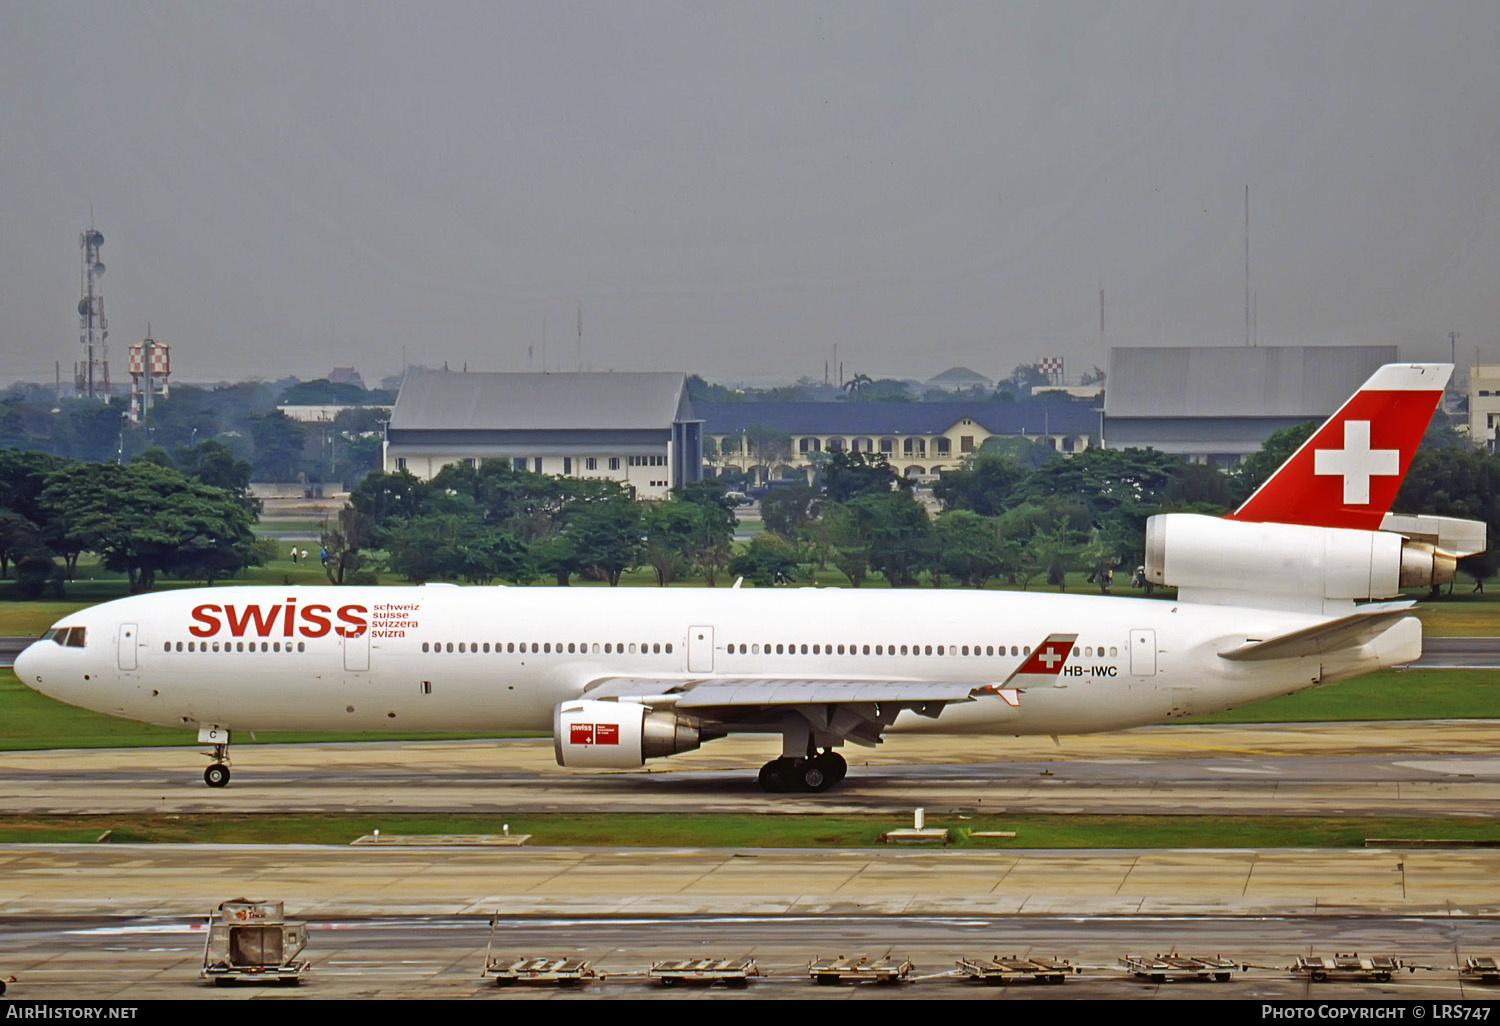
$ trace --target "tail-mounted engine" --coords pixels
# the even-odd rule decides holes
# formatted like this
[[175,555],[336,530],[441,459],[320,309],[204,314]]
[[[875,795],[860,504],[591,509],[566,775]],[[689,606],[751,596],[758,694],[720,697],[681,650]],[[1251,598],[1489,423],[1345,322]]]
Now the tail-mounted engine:
[[1205,592],[1277,594],[1326,599],[1375,599],[1397,596],[1402,588],[1430,586],[1453,580],[1457,556],[1431,543],[1388,532],[1229,520],[1194,514],[1164,514],[1148,518],[1146,537],[1146,576],[1152,583]]
[[639,702],[621,701],[577,700],[559,704],[554,711],[554,744],[557,762],[560,766],[576,768],[639,768],[649,758],[662,757],[697,749],[701,742],[700,724],[696,719],[668,710],[653,711]]

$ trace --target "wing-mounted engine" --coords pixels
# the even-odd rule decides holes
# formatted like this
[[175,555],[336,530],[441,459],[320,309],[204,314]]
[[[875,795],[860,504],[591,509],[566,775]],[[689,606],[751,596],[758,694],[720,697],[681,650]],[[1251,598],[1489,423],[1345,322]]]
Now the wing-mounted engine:
[[698,719],[669,710],[652,710],[640,702],[620,701],[578,700],[559,704],[554,711],[554,744],[557,764],[572,768],[640,768],[646,759],[667,756],[697,749],[702,741]]
[[1388,598],[1398,595],[1402,588],[1437,585],[1453,580],[1457,556],[1428,541],[1384,531],[1239,521],[1194,514],[1164,514],[1148,518],[1146,537],[1146,577],[1154,584],[1176,586],[1184,601],[1241,602],[1248,596],[1301,600],[1309,602]]

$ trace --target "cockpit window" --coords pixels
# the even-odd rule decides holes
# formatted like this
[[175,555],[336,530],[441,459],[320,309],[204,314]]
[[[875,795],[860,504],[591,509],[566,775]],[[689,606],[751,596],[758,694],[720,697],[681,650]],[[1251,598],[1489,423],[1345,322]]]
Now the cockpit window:
[[41,640],[51,640],[60,646],[67,647],[85,647],[85,637],[86,627],[72,627],[70,628],[53,628],[44,633]]

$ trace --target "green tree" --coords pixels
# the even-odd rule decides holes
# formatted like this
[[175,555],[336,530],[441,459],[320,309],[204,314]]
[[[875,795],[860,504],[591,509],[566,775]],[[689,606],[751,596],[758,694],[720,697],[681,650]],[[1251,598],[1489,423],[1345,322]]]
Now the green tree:
[[987,581],[1005,571],[1005,555],[998,532],[998,523],[995,518],[985,517],[967,510],[955,510],[944,513],[937,518],[934,527],[937,572],[956,579],[965,587],[982,588]]
[[827,559],[846,577],[851,587],[859,587],[868,576],[872,557],[872,542],[861,532],[859,518],[846,504],[828,503],[823,505],[821,515],[817,523],[819,544],[827,548]]
[[1161,509],[1166,488],[1183,464],[1179,457],[1152,449],[1089,449],[1039,468],[1028,477],[1019,492],[1026,502],[1038,502],[1053,496],[1071,497],[1086,504],[1099,531],[1099,543],[1127,563],[1138,558],[1144,547],[1145,520]]
[[828,501],[842,503],[864,494],[877,494],[910,487],[910,482],[899,476],[884,453],[858,452],[837,450],[828,455],[823,470],[824,492]]
[[856,531],[870,547],[872,567],[884,576],[891,587],[909,587],[918,583],[918,574],[931,566],[935,553],[931,520],[922,506],[907,490],[881,494],[867,494],[859,496],[843,506],[850,511]]
[[254,473],[262,480],[288,482],[296,480],[304,467],[303,452],[307,433],[303,426],[287,417],[280,410],[273,410],[249,417],[249,427],[254,445]]
[[677,493],[681,501],[693,509],[694,515],[685,551],[691,563],[699,569],[707,586],[714,587],[719,573],[725,569],[733,555],[733,535],[738,523],[735,511],[737,504],[726,496],[722,483],[716,480],[705,480],[684,485]]
[[938,482],[933,485],[933,493],[945,511],[966,510],[985,516],[996,516],[1007,507],[1030,471],[1007,455],[983,453],[976,455],[959,468],[943,472]]
[[663,587],[691,571],[692,561],[688,554],[701,508],[677,499],[651,505],[643,511],[644,539],[642,546],[642,558],[655,572],[658,585]]
[[807,484],[792,484],[771,489],[763,497],[760,504],[762,521],[766,530],[789,540],[794,538],[801,527],[816,516],[815,510],[819,497],[817,490]]
[[400,521],[383,534],[389,566],[407,579],[418,582],[430,580],[459,580],[474,584],[487,584],[496,579],[516,580],[526,578],[529,572],[526,547],[510,535],[483,525],[475,511],[459,509],[425,514]]
[[49,518],[62,525],[63,540],[96,553],[108,570],[127,573],[132,594],[151,589],[160,573],[213,578],[230,575],[261,560],[252,531],[253,515],[228,492],[202,484],[172,469],[140,462],[129,464],[70,464],[51,475],[40,499],[50,510]]
[[756,586],[768,587],[778,584],[795,583],[799,574],[799,555],[795,545],[787,539],[771,534],[761,534],[752,538],[745,551],[731,560],[729,564],[730,573],[749,581]]
[[249,461],[236,458],[233,449],[221,440],[210,438],[192,446],[179,447],[175,454],[175,466],[186,474],[209,486],[220,488],[232,494],[253,513],[258,515],[261,509],[261,502],[249,495],[253,466]]
[[584,503],[569,515],[562,536],[570,543],[574,565],[595,570],[613,587],[618,585],[623,572],[641,564],[643,548],[643,520],[640,508],[631,498],[623,497]]
[[10,563],[51,550],[61,552],[63,547],[53,548],[48,542],[57,540],[49,522],[40,498],[49,475],[65,464],[63,460],[43,452],[2,449],[0,453],[0,578],[8,577]]

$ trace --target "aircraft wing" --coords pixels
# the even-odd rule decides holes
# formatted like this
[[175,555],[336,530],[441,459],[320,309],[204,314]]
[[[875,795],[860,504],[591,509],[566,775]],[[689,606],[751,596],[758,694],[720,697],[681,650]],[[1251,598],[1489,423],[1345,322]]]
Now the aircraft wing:
[[606,677],[590,683],[583,697],[591,699],[638,701],[684,709],[767,707],[885,703],[916,707],[971,700],[980,695],[998,694],[1012,705],[1025,684],[1059,676],[1075,642],[1077,634],[1051,634],[1003,681],[982,684],[905,679],[781,678],[715,676],[689,680],[628,677]]
[[592,699],[659,700],[648,704],[670,705],[679,709],[886,702],[909,704],[968,701],[979,688],[972,684],[893,679],[887,680],[820,678],[761,678],[712,677],[695,680],[671,680],[647,678],[602,678],[589,686],[583,697]]
[[1398,621],[1412,614],[1412,601],[1373,604],[1362,607],[1352,614],[1310,627],[1265,639],[1250,640],[1239,646],[1219,653],[1222,658],[1234,661],[1253,661],[1317,655],[1341,649],[1358,647],[1372,640]]

